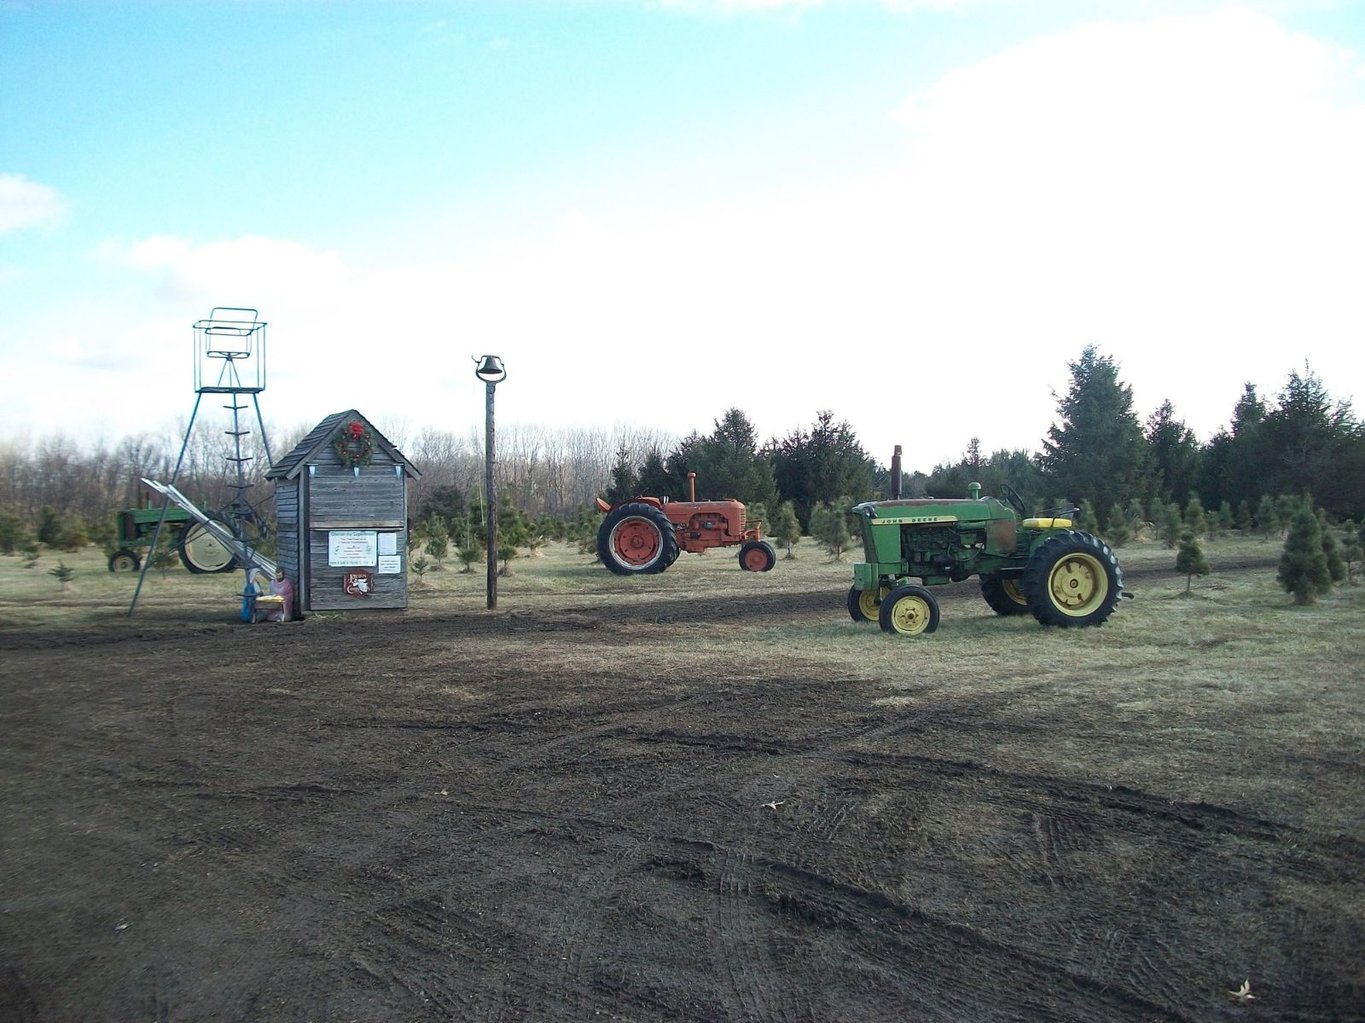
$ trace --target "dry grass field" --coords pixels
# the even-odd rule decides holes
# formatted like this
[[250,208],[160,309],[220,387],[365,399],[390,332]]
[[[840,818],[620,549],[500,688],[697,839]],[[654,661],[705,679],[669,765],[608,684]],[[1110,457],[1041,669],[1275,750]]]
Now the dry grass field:
[[[741,572],[731,554],[685,555],[660,577],[620,579],[564,545],[516,562],[487,612],[483,570],[429,572],[404,612],[323,612],[283,626],[239,622],[241,576],[151,572],[130,615],[136,576],[110,575],[99,552],[0,560],[0,813],[0,1021],[247,1020],[1205,1021],[1365,1019],[1365,604],[1362,586],[1342,586],[1315,607],[1294,607],[1273,581],[1278,544],[1230,538],[1205,545],[1214,569],[1187,597],[1171,551],[1145,544],[1118,550],[1132,598],[1101,629],[1058,630],[992,614],[971,582],[943,588],[940,631],[912,640],[851,622],[844,607],[851,571],[806,546],[763,576]],[[49,571],[61,559],[77,573],[64,591]]]

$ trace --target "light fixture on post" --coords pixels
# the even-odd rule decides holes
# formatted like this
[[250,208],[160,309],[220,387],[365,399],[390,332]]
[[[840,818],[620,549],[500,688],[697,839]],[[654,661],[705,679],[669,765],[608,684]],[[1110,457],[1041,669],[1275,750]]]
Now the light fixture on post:
[[485,355],[477,359],[476,376],[486,384],[485,465],[485,496],[487,583],[487,608],[492,611],[497,605],[497,501],[495,478],[494,394],[496,385],[506,378],[506,371],[499,357],[491,355]]

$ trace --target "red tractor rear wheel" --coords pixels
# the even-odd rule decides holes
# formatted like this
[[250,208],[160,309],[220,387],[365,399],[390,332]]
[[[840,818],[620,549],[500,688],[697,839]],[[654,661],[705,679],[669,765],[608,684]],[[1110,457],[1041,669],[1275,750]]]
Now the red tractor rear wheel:
[[672,524],[662,510],[649,504],[631,502],[617,507],[607,514],[598,530],[597,545],[599,558],[610,571],[621,575],[658,573],[666,569],[678,556],[677,538]]

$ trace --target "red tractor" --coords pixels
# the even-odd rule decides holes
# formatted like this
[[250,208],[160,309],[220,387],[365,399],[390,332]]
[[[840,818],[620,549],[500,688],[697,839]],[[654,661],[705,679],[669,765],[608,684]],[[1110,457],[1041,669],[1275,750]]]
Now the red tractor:
[[600,560],[610,570],[619,575],[652,574],[666,570],[684,550],[697,554],[713,547],[739,546],[738,561],[745,571],[768,572],[777,561],[774,547],[761,537],[761,522],[746,523],[744,504],[736,500],[696,501],[695,473],[689,472],[690,501],[670,501],[667,497],[637,496],[613,506],[599,497],[596,505],[606,515],[597,533],[597,550]]

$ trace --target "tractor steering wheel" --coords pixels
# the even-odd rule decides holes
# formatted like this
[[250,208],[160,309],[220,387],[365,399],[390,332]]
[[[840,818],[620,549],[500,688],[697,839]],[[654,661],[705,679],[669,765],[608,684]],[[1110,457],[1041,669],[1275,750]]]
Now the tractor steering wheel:
[[1008,484],[1002,484],[1002,490],[1008,503],[1017,513],[1021,520],[1027,517],[1027,512],[1023,501],[1019,494]]

